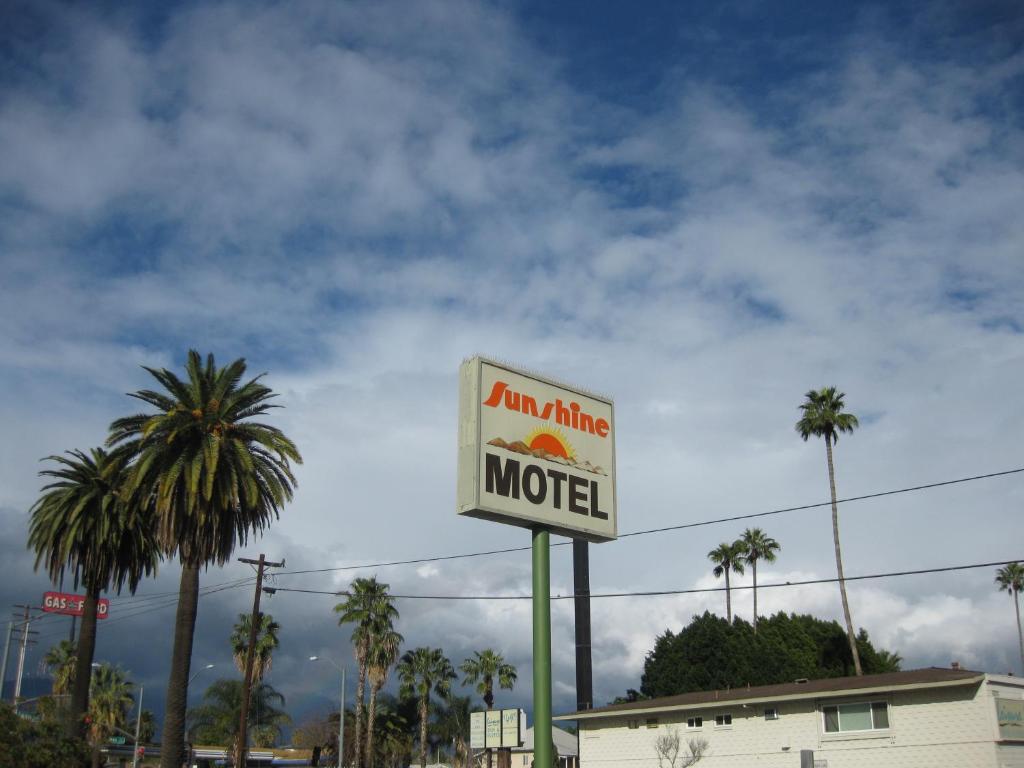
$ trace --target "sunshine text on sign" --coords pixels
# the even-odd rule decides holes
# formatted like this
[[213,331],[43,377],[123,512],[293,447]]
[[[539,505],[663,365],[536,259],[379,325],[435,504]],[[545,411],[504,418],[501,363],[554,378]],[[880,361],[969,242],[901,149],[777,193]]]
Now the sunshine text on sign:
[[[520,492],[530,502],[536,505],[545,504],[550,487],[554,509],[563,510],[563,497],[567,502],[569,512],[607,520],[609,515],[599,509],[598,482],[553,469],[543,470],[538,466],[529,464],[522,468],[519,461],[505,458],[503,467],[501,457],[487,452],[485,456],[485,491],[509,498],[520,499]],[[563,494],[563,486],[567,486],[567,493]]]
[[556,423],[560,425],[606,438],[610,428],[608,421],[603,418],[597,418],[583,411],[579,403],[571,400],[567,407],[560,398],[553,402],[547,401],[539,411],[536,398],[509,389],[508,384],[502,381],[496,381],[489,396],[482,404],[496,408],[503,398],[506,409],[518,412],[545,420],[549,420],[553,412]]

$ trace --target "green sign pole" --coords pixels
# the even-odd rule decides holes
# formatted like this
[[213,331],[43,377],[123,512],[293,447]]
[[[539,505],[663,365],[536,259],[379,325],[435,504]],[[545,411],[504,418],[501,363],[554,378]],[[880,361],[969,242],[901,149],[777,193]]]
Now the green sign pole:
[[552,702],[550,595],[550,533],[546,530],[533,530],[532,535],[533,676],[534,734],[534,765],[538,768],[552,768]]

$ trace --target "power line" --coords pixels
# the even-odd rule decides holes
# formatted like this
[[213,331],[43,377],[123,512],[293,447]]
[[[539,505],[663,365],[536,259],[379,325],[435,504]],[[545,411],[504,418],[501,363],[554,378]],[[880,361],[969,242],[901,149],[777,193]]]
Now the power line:
[[[531,546],[520,546],[476,552],[354,565],[276,572],[278,576],[347,571],[406,565],[412,565],[529,551]],[[808,510],[832,505],[830,500],[811,504],[776,509],[772,510],[636,531],[620,534],[619,539],[758,518],[791,512]],[[837,500],[837,504],[866,500],[1004,476],[1024,472],[1024,467],[984,474],[849,497]],[[572,541],[561,541],[550,545],[554,547],[571,545]]]
[[[858,581],[907,576],[950,572],[1002,566],[1024,560],[1024,559],[1000,561],[899,571],[855,576],[846,576],[843,581]],[[728,588],[720,587],[665,590],[600,593],[591,593],[590,598],[612,598],[680,595],[723,592]],[[449,601],[466,600],[532,600],[532,595],[413,595],[391,594],[394,599],[445,600]],[[761,584],[757,584],[757,589],[777,588],[834,583],[841,581],[837,577]],[[263,588],[270,594],[281,592],[290,592],[333,596],[337,597],[348,596],[350,592],[274,587]],[[572,594],[551,596],[551,600],[566,600],[576,598]],[[729,586],[730,591],[754,589],[753,585]]]

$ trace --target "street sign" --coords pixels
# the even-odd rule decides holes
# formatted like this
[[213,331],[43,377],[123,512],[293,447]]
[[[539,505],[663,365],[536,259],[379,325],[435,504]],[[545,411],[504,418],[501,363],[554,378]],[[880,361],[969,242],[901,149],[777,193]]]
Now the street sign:
[[609,399],[477,356],[464,362],[460,370],[460,395],[457,512],[461,514],[533,529],[542,528],[566,536],[598,542],[617,538],[613,401]]
[[115,735],[110,737],[110,743],[113,745],[122,746],[126,744],[126,737],[119,735]]
[[[86,596],[56,592],[45,592],[42,601],[42,611],[72,616],[83,616]],[[99,598],[97,605],[97,619],[106,619],[109,613],[109,599]]]
[[485,722],[485,747],[490,748],[496,748],[501,746],[501,725],[502,723],[500,710],[489,710],[484,714],[486,715]]
[[522,746],[522,739],[521,735],[525,718],[525,712],[518,709],[505,709],[501,711],[501,747],[518,747]]
[[485,712],[472,712],[470,716],[470,745],[472,749],[481,749],[485,748]]

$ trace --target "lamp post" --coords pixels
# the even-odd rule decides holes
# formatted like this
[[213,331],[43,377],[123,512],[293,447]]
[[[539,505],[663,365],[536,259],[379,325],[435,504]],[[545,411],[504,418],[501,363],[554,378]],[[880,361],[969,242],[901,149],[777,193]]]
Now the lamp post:
[[321,657],[314,655],[309,657],[309,661],[325,660],[341,672],[340,710],[339,715],[338,754],[338,768],[342,768],[343,764],[344,740],[345,693],[346,683],[346,670],[327,657]]
[[144,687],[140,685],[138,705],[137,719],[135,731],[134,746],[133,753],[132,768],[137,768],[139,755],[139,741],[141,724],[142,706],[144,690]]
[[216,665],[211,663],[204,666],[190,677],[187,685],[191,685],[192,681],[193,681],[203,672],[207,670],[211,669]]

